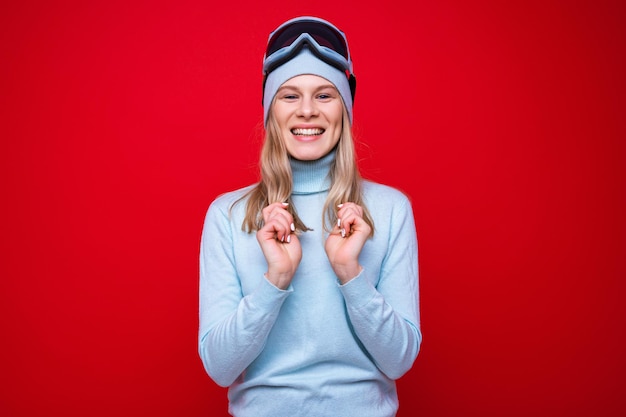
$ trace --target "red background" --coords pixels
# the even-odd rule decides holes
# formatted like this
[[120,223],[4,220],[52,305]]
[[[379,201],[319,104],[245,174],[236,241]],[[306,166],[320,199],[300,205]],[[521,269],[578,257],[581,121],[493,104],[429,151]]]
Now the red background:
[[400,416],[617,416],[626,414],[624,340],[625,330],[626,225],[625,30],[622,1],[531,1],[351,2],[317,1],[315,7],[268,1],[215,2],[182,0],[159,2],[12,1],[0,5],[1,182],[0,347],[0,413],[4,416],[225,416],[227,394],[206,376],[196,352],[198,257],[200,231],[206,208],[218,194],[253,182],[261,137],[261,59],[267,34],[282,21],[300,14],[317,14],[334,22],[349,34],[359,86],[355,106],[355,126],[364,176],[403,189],[413,200],[419,238],[423,347],[413,369],[399,381]]

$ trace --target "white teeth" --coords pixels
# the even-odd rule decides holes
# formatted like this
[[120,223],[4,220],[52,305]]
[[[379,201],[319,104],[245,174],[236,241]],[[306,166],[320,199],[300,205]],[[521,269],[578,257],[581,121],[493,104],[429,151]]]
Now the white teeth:
[[295,128],[297,129],[292,129],[291,131],[294,135],[307,136],[312,136],[321,135],[324,131],[323,129],[315,128]]

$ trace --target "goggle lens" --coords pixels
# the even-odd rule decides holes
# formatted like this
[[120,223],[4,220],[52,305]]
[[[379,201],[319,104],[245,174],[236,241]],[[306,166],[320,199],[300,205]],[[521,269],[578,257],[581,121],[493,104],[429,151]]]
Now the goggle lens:
[[303,33],[307,33],[321,46],[326,47],[336,52],[342,56],[347,60],[349,60],[348,48],[344,36],[339,32],[333,28],[321,22],[313,21],[298,21],[281,28],[274,33],[269,40],[265,56],[268,57],[279,50],[289,46]]

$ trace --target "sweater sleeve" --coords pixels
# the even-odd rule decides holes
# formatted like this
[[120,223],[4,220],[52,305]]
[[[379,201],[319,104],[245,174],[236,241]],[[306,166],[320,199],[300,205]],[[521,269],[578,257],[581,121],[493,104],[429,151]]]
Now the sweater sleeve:
[[369,271],[365,269],[356,277],[340,287],[345,300],[349,318],[356,334],[380,370],[391,379],[398,379],[410,369],[418,354],[422,338],[420,327],[417,245],[417,240],[412,210],[407,198],[402,205],[397,205],[392,212],[388,250],[384,259],[377,285],[373,285],[374,277],[367,277]]
[[244,297],[235,265],[233,242],[233,229],[229,216],[228,207],[214,202],[209,209],[205,219],[200,248],[199,335],[199,355],[209,376],[220,386],[230,386],[259,354],[263,348],[284,301],[292,290],[279,290],[262,276],[258,287]]

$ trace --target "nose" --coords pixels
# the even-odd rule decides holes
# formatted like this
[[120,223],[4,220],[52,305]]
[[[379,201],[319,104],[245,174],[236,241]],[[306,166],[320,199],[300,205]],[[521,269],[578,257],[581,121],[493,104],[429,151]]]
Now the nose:
[[318,109],[316,105],[315,101],[313,97],[302,97],[297,110],[297,116],[303,117],[307,119],[318,115]]

